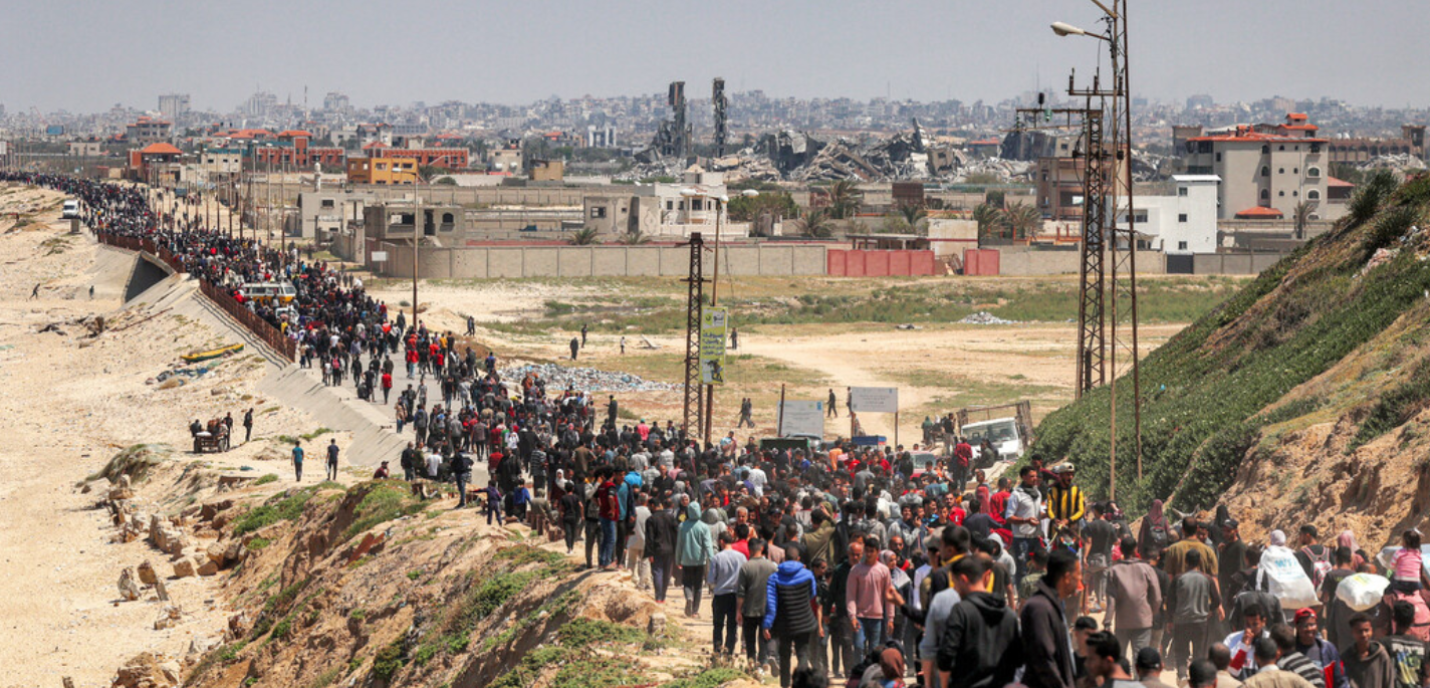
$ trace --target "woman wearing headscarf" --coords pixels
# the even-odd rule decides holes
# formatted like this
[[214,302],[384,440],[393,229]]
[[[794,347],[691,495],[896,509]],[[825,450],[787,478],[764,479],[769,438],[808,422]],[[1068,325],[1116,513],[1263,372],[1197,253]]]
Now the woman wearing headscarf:
[[1161,499],[1153,501],[1147,513],[1142,522],[1138,539],[1139,549],[1139,555],[1145,560],[1151,560],[1153,551],[1161,551],[1167,547],[1169,538],[1167,521],[1164,512],[1164,503]]
[[885,648],[879,655],[877,664],[872,664],[867,668],[858,684],[859,688],[902,688],[906,685],[903,680],[905,663],[902,654],[897,648]]
[[1338,547],[1347,547],[1352,553],[1352,570],[1357,571],[1361,571],[1362,567],[1366,565],[1367,560],[1357,545],[1353,531],[1349,529],[1345,529],[1339,535],[1337,539]]

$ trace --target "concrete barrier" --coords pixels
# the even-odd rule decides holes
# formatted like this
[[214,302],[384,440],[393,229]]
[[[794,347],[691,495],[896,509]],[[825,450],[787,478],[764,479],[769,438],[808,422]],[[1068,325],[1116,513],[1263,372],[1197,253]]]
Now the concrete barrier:
[[[629,246],[612,244],[594,246],[546,245],[422,247],[417,272],[424,279],[550,278],[557,277],[568,278],[638,276],[685,277],[689,268],[689,248],[677,246]],[[748,276],[828,275],[827,256],[833,250],[824,245],[762,243],[724,245],[721,251],[720,271],[722,275]],[[412,274],[412,250],[410,246],[385,244],[371,246],[371,250],[385,251],[389,257],[385,262],[369,264],[383,277],[410,278]],[[916,255],[904,255],[893,259],[899,274],[932,274],[932,262]],[[716,268],[714,250],[703,253],[703,268],[708,274]]]

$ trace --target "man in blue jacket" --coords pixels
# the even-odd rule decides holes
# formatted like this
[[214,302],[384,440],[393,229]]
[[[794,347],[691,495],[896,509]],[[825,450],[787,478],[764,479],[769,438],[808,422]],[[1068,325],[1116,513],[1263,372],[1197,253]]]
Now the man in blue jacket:
[[766,640],[777,639],[781,688],[788,688],[791,683],[791,649],[797,657],[799,668],[811,667],[809,650],[816,633],[822,636],[822,625],[817,605],[812,603],[817,595],[817,584],[813,575],[800,561],[800,550],[796,545],[785,547],[785,559],[767,582],[766,609],[763,625]]

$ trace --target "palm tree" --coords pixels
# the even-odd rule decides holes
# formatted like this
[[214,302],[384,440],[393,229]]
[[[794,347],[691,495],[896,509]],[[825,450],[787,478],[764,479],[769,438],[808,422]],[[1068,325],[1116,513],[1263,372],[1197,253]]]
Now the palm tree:
[[851,180],[838,180],[833,183],[829,189],[829,216],[834,219],[846,219],[856,214],[862,199],[862,194]]
[[920,227],[921,223],[925,224],[928,217],[928,213],[926,209],[922,207],[911,205],[903,205],[899,207],[899,212],[902,216],[904,220],[910,228],[916,230]]
[[581,246],[598,244],[599,231],[594,228],[584,228],[574,233],[569,240],[569,244]]
[[618,242],[625,245],[641,245],[650,243],[651,239],[649,235],[645,234],[638,228],[623,235],[619,238]]
[[974,208],[972,217],[977,224],[977,233],[980,238],[992,234],[998,227],[1000,223],[999,217],[1000,213],[1000,209],[987,203],[981,203]]
[[813,238],[827,238],[832,236],[833,228],[828,215],[824,209],[818,208],[808,208],[796,221],[801,235]]
[[1296,239],[1304,239],[1306,230],[1315,206],[1308,201],[1301,201],[1294,206],[1293,213],[1293,219]]
[[1001,223],[1012,239],[1025,239],[1036,235],[1041,226],[1042,218],[1041,212],[1035,207],[1024,203],[1019,202],[1011,205],[1002,212],[1000,217]]

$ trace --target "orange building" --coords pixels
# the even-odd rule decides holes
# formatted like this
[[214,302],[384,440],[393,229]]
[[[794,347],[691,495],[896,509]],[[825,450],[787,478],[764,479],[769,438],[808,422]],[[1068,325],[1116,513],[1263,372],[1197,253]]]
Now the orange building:
[[350,183],[357,184],[388,185],[408,185],[416,183],[418,160],[411,158],[356,158],[347,160],[346,165],[347,178]]

